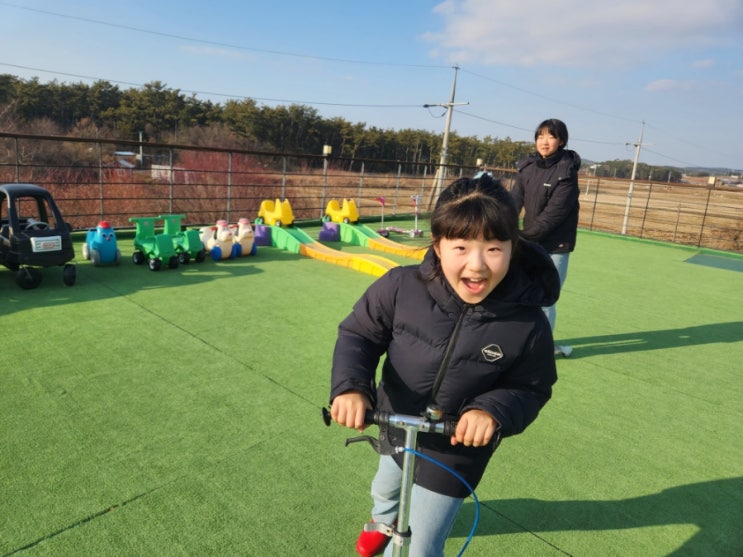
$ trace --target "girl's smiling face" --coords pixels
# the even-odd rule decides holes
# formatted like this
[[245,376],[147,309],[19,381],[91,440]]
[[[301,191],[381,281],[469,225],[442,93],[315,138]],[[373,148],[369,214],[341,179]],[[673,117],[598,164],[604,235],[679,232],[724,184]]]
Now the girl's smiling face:
[[536,149],[539,154],[544,158],[546,158],[555,153],[561,146],[560,140],[554,136],[545,128],[542,128],[539,132],[535,141]]
[[512,240],[503,241],[494,239],[486,241],[481,234],[477,239],[454,239],[442,238],[434,245],[434,249],[439,258],[444,276],[454,290],[465,303],[476,304],[482,301],[493,291],[506,275],[509,269],[512,250]]

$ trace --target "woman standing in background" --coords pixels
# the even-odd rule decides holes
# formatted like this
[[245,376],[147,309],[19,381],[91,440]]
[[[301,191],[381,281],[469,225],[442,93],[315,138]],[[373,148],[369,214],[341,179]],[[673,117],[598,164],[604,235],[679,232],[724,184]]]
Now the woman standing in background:
[[[548,119],[539,124],[535,132],[535,143],[536,151],[517,164],[517,175],[512,191],[518,210],[524,209],[524,214],[522,235],[527,239],[540,244],[550,255],[558,271],[561,288],[566,279],[570,253],[575,249],[579,211],[579,198],[578,175],[581,164],[580,156],[574,151],[566,149],[568,142],[568,131],[566,125],[559,119]],[[556,306],[543,307],[554,333],[556,321]],[[555,355],[568,357],[572,352],[572,347],[555,344]]]

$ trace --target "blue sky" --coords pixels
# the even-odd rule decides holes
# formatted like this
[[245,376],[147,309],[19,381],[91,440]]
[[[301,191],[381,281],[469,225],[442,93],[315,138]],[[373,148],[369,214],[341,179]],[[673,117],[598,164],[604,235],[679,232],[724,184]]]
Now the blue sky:
[[28,0],[0,1],[0,72],[47,81],[90,83],[102,78],[125,89],[157,80],[188,95],[219,102],[250,97],[267,106],[296,103],[314,107],[325,118],[335,117],[384,129],[421,129],[443,134],[445,126],[445,107],[424,108],[423,104],[448,104],[457,65],[455,103],[469,103],[454,107],[451,129],[461,135],[531,141],[536,124],[548,117],[564,119],[570,131],[570,146],[590,161],[633,159],[641,130],[643,135],[639,161],[652,165],[699,166],[743,169],[743,0],[706,0],[697,3],[674,0],[561,0],[475,0],[358,2],[353,0],[301,1],[253,1],[129,0],[125,2]]

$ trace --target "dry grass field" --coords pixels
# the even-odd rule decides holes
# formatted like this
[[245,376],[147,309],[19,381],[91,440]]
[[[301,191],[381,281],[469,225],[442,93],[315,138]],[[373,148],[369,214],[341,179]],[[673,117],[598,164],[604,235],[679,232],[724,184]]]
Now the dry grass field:
[[674,184],[643,182],[634,182],[630,199],[630,182],[626,180],[615,180],[588,178],[581,180],[581,202],[580,227],[614,233],[625,233],[630,236],[671,242],[726,251],[743,252],[743,189],[726,187],[713,188]]

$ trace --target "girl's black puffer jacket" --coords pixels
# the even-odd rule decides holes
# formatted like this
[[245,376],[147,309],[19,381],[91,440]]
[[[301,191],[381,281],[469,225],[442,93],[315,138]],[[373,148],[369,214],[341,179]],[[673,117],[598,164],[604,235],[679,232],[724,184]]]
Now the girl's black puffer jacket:
[[[420,265],[394,268],[371,285],[340,325],[333,357],[331,399],[347,391],[355,390],[366,394],[380,411],[419,416],[431,401],[432,387],[450,343],[450,358],[435,402],[443,409],[446,418],[456,418],[467,410],[476,408],[488,412],[497,420],[503,437],[521,433],[534,419],[551,396],[551,388],[557,379],[550,326],[540,307],[553,304],[559,296],[559,277],[547,253],[537,245],[522,240],[505,278],[481,304],[467,305],[457,296],[439,272],[434,279],[427,279],[438,266],[437,256],[431,248]],[[451,446],[449,438],[436,434],[420,433],[418,437],[419,450],[457,470],[474,488],[479,482],[495,447]],[[469,491],[447,472],[423,459],[417,459],[415,482],[425,488],[451,496],[464,497]],[[380,432],[380,440],[399,446],[404,444],[404,432],[391,428]],[[381,380],[377,388],[375,375],[380,358],[386,353]]]

